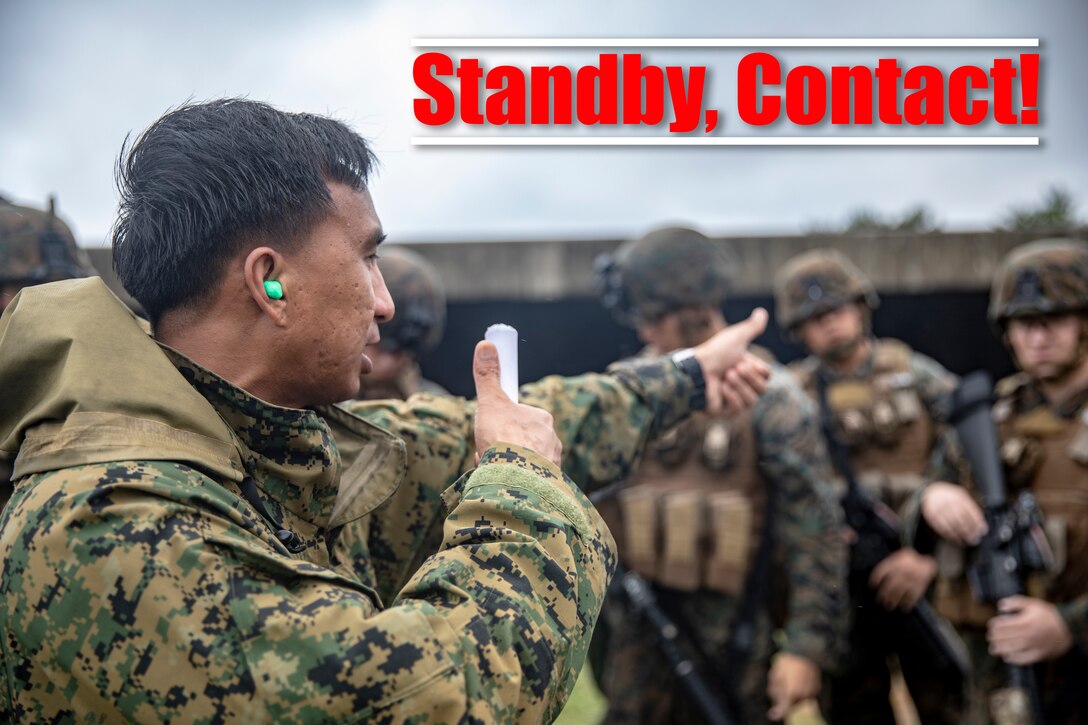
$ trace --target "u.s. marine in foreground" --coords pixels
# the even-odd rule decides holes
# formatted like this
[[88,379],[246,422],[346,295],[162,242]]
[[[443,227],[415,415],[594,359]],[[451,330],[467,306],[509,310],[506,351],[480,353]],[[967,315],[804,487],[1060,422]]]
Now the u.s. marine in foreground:
[[[555,418],[502,397],[492,346],[478,346],[475,367],[479,405],[444,410],[426,403],[375,408],[404,440],[332,403],[355,396],[369,362],[362,351],[394,309],[374,260],[383,234],[366,186],[371,151],[353,131],[324,117],[282,113],[262,103],[228,100],[181,107],[155,122],[125,155],[121,169],[121,213],[114,236],[114,262],[125,285],[152,318],[151,337],[97,279],[61,282],[23,291],[0,320],[0,386],[15,393],[0,414],[0,451],[15,458],[14,495],[0,518],[0,721],[87,719],[308,722],[350,718],[380,722],[541,721],[559,712],[581,664],[614,558],[613,542],[596,513],[558,467],[560,459],[580,477],[591,477],[605,451],[612,468],[634,459],[647,433],[686,414],[705,383],[712,406],[724,397],[722,382],[764,320],[736,326],[696,349],[697,366],[662,358],[595,376],[541,383],[563,406]],[[438,550],[421,534],[436,517],[446,521]],[[745,360],[752,387],[765,371]],[[479,467],[462,477],[479,450]]]

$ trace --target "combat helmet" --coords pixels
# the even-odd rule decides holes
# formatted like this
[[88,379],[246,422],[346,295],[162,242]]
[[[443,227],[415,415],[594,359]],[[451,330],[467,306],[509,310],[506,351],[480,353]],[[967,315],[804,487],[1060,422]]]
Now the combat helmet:
[[871,310],[879,306],[879,298],[870,280],[850,259],[837,250],[826,248],[812,250],[791,259],[777,272],[774,285],[776,317],[779,327],[790,332],[803,322],[821,314],[853,302],[864,302]]
[[97,274],[84,251],[78,247],[71,228],[56,216],[55,198],[51,196],[46,211],[14,204],[4,197],[0,197],[0,284],[12,284],[29,285]]
[[595,263],[597,288],[604,306],[623,324],[633,327],[656,320],[668,313],[682,308],[707,305],[720,306],[728,295],[734,264],[726,251],[699,232],[689,228],[669,227],[653,231],[640,238],[625,243],[613,254],[600,254]]
[[1056,238],[1034,241],[1012,250],[1001,264],[993,282],[988,315],[992,323],[1002,326],[1012,317],[1062,313],[1088,310],[1088,245],[1079,240]]
[[422,256],[402,248],[383,246],[378,264],[395,306],[395,313],[391,321],[380,326],[381,347],[391,352],[404,350],[418,356],[430,351],[440,343],[444,332],[446,317],[446,295],[438,272]]

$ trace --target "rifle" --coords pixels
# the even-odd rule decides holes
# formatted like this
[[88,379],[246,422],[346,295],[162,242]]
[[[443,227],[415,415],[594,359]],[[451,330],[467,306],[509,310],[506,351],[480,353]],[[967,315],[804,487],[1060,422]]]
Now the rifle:
[[685,653],[685,648],[681,643],[681,631],[660,606],[652,588],[638,573],[628,570],[619,563],[613,587],[617,585],[624,594],[632,612],[645,620],[656,634],[662,652],[679,682],[692,699],[706,721],[712,725],[731,725],[736,721],[714,695],[704,680],[695,664]]
[[[874,499],[859,485],[848,450],[836,435],[832,415],[827,399],[827,382],[822,374],[816,378],[821,425],[833,466],[846,481],[847,491],[841,501],[846,523],[857,536],[850,553],[851,596],[869,601],[874,598],[868,583],[872,572],[879,563],[901,548],[900,521],[894,512],[882,502]],[[894,627],[905,628],[921,639],[935,656],[937,666],[958,677],[961,682],[966,679],[970,670],[969,656],[964,645],[946,621],[938,615],[927,600],[921,598],[910,612],[886,612]]]
[[[1012,507],[1008,503],[1003,468],[998,456],[999,444],[991,413],[992,380],[986,372],[979,371],[966,377],[953,395],[952,419],[979,492],[988,530],[978,547],[976,561],[967,574],[976,601],[995,603],[1004,598],[1025,593],[1025,578],[1029,573],[1047,569],[1054,558],[1041,528],[1042,518],[1031,493],[1023,492]],[[1023,702],[1024,695],[1030,704],[1031,723],[1042,725],[1044,718],[1041,697],[1033,667],[1008,665],[1009,681],[1014,697]],[[1027,704],[1018,708],[1028,714]]]
[[[639,574],[626,568],[621,562],[617,562],[617,569],[609,589],[609,596],[619,595],[624,598],[631,613],[643,619],[651,628],[659,642],[660,650],[680,684],[691,698],[706,721],[712,725],[731,725],[738,721],[730,710],[715,695],[700,672],[699,664],[705,664],[706,658],[699,647],[685,635],[661,605],[651,585]],[[619,481],[589,495],[590,502],[599,507],[614,498],[626,485],[626,481]],[[700,661],[696,663],[688,656],[688,652],[693,652]]]

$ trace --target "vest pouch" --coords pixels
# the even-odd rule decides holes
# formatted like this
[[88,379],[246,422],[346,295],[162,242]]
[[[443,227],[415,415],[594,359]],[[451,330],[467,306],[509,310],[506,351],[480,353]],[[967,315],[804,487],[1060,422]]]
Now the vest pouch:
[[1072,459],[1079,464],[1084,466],[1088,466],[1088,421],[1085,417],[1088,413],[1086,410],[1081,416],[1081,423],[1074,438],[1068,447],[1067,452]]
[[935,547],[934,555],[937,565],[938,577],[949,579],[958,579],[963,577],[965,573],[965,553],[962,548],[943,540],[939,540]]
[[964,549],[944,541],[938,541],[934,554],[937,562],[938,572],[933,591],[933,603],[935,610],[955,626],[965,625],[983,627],[996,613],[996,609],[993,605],[980,603],[975,600],[965,574],[966,568],[966,557]]
[[1053,565],[1050,570],[1051,575],[1056,576],[1065,570],[1067,563],[1067,526],[1065,520],[1056,516],[1049,516],[1044,520],[1043,529],[1053,555]]
[[850,448],[860,448],[869,442],[872,436],[872,425],[864,411],[857,409],[849,409],[841,412],[837,417],[839,433],[844,444]]
[[683,463],[689,454],[690,447],[689,438],[689,427],[686,421],[669,429],[663,433],[655,440],[650,445],[653,454],[661,465],[667,468],[673,468]]
[[876,444],[882,447],[892,447],[898,442],[899,433],[902,426],[898,413],[890,400],[886,399],[878,399],[874,403],[870,412],[873,429],[873,437]]
[[873,401],[873,392],[868,382],[854,381],[840,381],[830,385],[826,391],[829,408],[834,412],[841,439],[848,447],[858,447],[868,442],[872,435],[872,425],[868,413],[871,409]]
[[730,467],[732,435],[728,423],[723,420],[713,420],[708,425],[703,438],[701,449],[701,459],[704,465],[711,471],[722,472]]
[[737,492],[719,492],[709,495],[710,521],[713,545],[707,561],[705,581],[706,588],[728,594],[738,594],[744,586],[752,553],[751,549],[754,521],[752,505],[748,499]]
[[1006,470],[1007,483],[1010,489],[1019,490],[1029,488],[1043,461],[1043,454],[1037,441],[1025,437],[1015,436],[1007,439],[1001,446],[1000,455]]
[[922,417],[923,413],[922,405],[917,394],[914,390],[906,389],[901,389],[894,392],[892,398],[892,402],[900,420],[904,424],[908,424],[917,420]]
[[683,591],[694,591],[699,588],[701,581],[701,558],[700,543],[705,515],[705,496],[698,492],[679,492],[666,495],[661,500],[662,550],[657,566],[657,575],[652,578],[663,586]]
[[657,567],[657,544],[658,522],[657,496],[651,491],[640,487],[622,490],[618,495],[624,534],[624,546],[620,551],[622,560],[628,568],[649,579],[654,579]]

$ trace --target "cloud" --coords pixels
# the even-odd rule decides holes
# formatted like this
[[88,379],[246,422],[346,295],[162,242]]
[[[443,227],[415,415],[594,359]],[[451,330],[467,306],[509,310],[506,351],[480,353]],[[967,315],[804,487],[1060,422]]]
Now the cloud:
[[[495,0],[401,3],[228,3],[146,4],[134,2],[5,4],[0,13],[0,61],[8,71],[0,93],[0,191],[37,204],[53,192],[85,244],[103,243],[116,208],[111,169],[125,134],[142,129],[167,108],[190,98],[245,95],[290,109],[333,114],[373,139],[384,167],[372,190],[390,237],[401,239],[573,237],[634,234],[664,219],[684,219],[715,232],[791,232],[817,221],[837,221],[859,205],[892,212],[923,202],[952,227],[979,227],[997,222],[1010,204],[1031,201],[1050,183],[1061,183],[1083,202],[1088,195],[1088,140],[1084,137],[1085,101],[1081,92],[1088,53],[1078,34],[1088,23],[1088,8],[1076,0],[1048,2],[1048,12],[1020,3],[922,1],[892,5],[851,0],[834,5],[795,2],[764,5],[745,2],[622,2],[516,5]],[[428,131],[412,119],[412,38],[433,36],[946,37],[1040,37],[1043,42],[1043,146],[1025,149],[538,149],[524,150],[434,149],[411,147],[409,137]],[[710,58],[712,67],[729,67],[723,51],[653,52],[654,60]],[[729,97],[731,79],[721,72],[711,77],[713,97]],[[516,57],[553,62],[556,54],[539,50]],[[902,58],[956,58],[955,54],[895,53]],[[563,62],[595,55],[559,55]],[[836,58],[827,52],[803,58]]]

